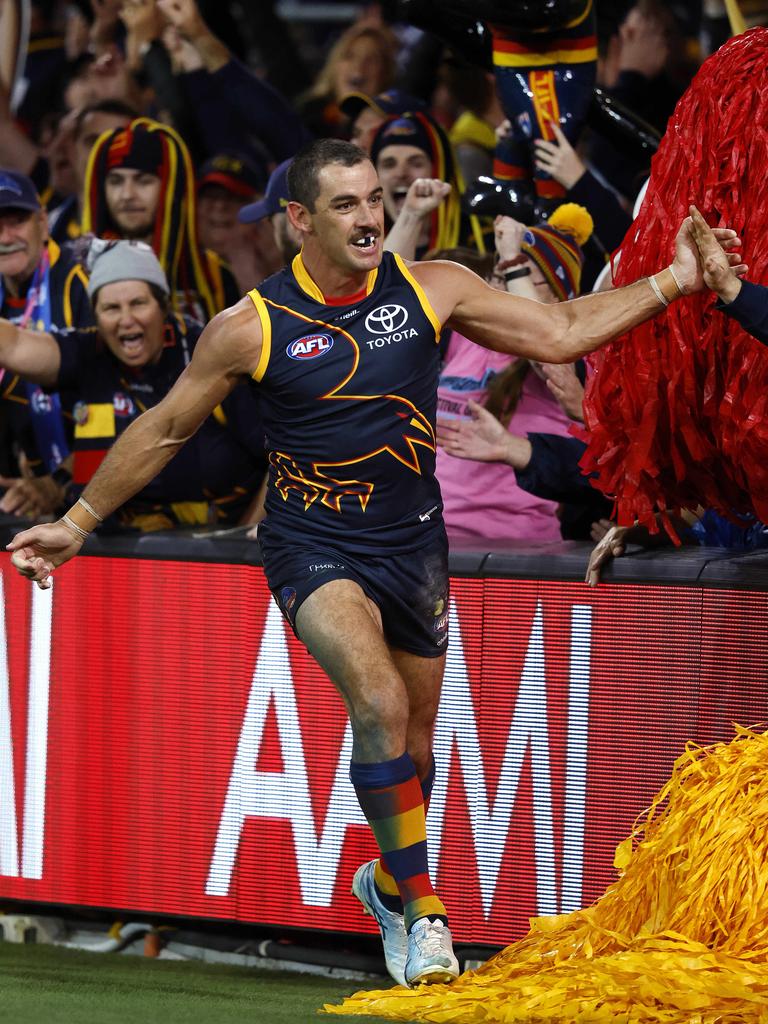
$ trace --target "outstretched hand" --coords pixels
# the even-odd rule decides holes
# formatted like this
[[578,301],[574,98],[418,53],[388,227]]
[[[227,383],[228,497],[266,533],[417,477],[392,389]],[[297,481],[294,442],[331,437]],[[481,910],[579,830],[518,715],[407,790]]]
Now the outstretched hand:
[[735,299],[741,289],[740,277],[748,270],[745,264],[734,266],[729,257],[723,250],[718,242],[715,232],[711,229],[698,209],[692,204],[690,211],[691,233],[698,250],[703,273],[704,284],[716,293],[724,302],[729,303]]
[[[683,294],[692,294],[703,289],[705,282],[702,264],[694,233],[692,216],[688,216],[683,222],[675,239],[675,255],[672,267],[675,277],[682,289]],[[714,241],[719,248],[728,267],[738,276],[743,276],[747,270],[746,264],[742,263],[740,253],[733,251],[741,245],[741,240],[733,229],[722,227],[709,229]]]
[[60,520],[56,523],[39,525],[16,535],[6,548],[11,554],[12,564],[21,575],[33,581],[42,589],[48,589],[52,586],[51,576],[54,570],[77,554],[82,546],[83,541]]

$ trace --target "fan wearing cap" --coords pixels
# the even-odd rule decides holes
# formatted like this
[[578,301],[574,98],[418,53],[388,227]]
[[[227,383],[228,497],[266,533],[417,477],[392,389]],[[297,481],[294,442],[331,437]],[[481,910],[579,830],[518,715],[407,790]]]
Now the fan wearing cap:
[[86,175],[82,231],[104,238],[125,238],[145,241],[152,246],[170,282],[172,308],[203,323],[236,299],[240,293],[231,271],[215,252],[200,245],[197,233],[195,181],[188,148],[172,128],[147,118],[136,118],[127,127],[103,134],[92,149]]
[[273,238],[283,264],[290,264],[301,248],[301,236],[289,222],[286,212],[289,201],[288,170],[292,161],[288,159],[279,164],[273,171],[268,181],[265,195],[257,202],[241,207],[238,213],[238,219],[242,224],[258,225],[268,219],[272,230]]
[[405,208],[410,187],[419,179],[426,181],[436,179],[450,185],[450,192],[435,205],[425,211],[416,228],[414,252],[407,252],[398,244],[397,251],[409,257],[422,254],[431,248],[453,248],[464,239],[469,244],[474,244],[481,252],[485,250],[481,226],[474,216],[467,225],[462,216],[459,200],[464,185],[448,139],[441,127],[426,112],[414,112],[389,119],[380,126],[373,138],[370,155],[382,183],[384,208],[392,226]]
[[349,120],[350,140],[366,152],[370,152],[373,139],[378,128],[391,117],[404,115],[410,112],[422,111],[426,110],[426,104],[421,100],[398,89],[393,88],[371,97],[361,92],[353,92],[344,97],[339,107]]
[[[49,238],[47,217],[31,179],[17,172],[0,169],[0,316],[32,330],[68,330],[87,327],[94,322],[86,291],[87,276],[81,264]],[[61,485],[67,478],[69,439],[57,396],[43,396],[38,387],[14,374],[0,372],[0,399],[9,433],[8,441],[15,441],[23,453],[22,468],[12,459],[3,460],[5,476],[0,483],[6,490],[0,502],[0,511],[21,515],[41,514],[53,510],[63,496]]]
[[[0,366],[6,373],[17,374],[47,390],[58,389],[70,397],[74,428],[72,492],[76,495],[89,480],[118,436],[144,411],[161,400],[190,361],[201,327],[169,311],[169,288],[165,274],[151,248],[143,242],[94,240],[91,246],[88,290],[98,330],[68,332],[55,329],[39,333],[0,319]],[[238,522],[263,478],[259,424],[253,421],[247,435],[227,424],[230,418],[243,423],[242,402],[250,397],[233,392],[223,407],[208,419],[186,455],[170,464],[118,513],[119,524],[145,530],[215,522],[231,525]]]
[[238,213],[244,206],[252,204],[263,196],[267,179],[266,167],[258,165],[250,158],[234,152],[219,154],[206,161],[199,170],[197,187],[198,235],[201,246],[214,252],[229,264],[242,293],[281,267],[282,261],[275,245],[273,234],[268,225],[263,224],[247,229],[238,218]]

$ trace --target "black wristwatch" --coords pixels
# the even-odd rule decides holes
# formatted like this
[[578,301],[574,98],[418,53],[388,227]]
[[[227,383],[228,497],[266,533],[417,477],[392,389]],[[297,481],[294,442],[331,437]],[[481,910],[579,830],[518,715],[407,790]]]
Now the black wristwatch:
[[505,282],[531,275],[531,270],[529,266],[523,266],[503,272],[502,277]]

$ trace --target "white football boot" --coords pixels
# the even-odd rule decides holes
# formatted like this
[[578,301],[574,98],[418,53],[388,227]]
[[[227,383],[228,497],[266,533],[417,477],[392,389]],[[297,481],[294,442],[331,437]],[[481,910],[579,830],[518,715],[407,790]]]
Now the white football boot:
[[453,952],[451,932],[442,920],[432,921],[428,918],[422,918],[416,921],[407,937],[407,955],[404,972],[406,984],[411,988],[424,984],[453,982],[460,974],[458,961]]
[[374,881],[374,872],[377,861],[373,860],[360,866],[355,873],[352,884],[352,893],[361,903],[365,912],[373,916],[379,927],[383,943],[385,960],[390,975],[400,986],[406,986],[405,968],[409,945],[409,941],[405,928],[403,915],[389,910],[383,905],[377,893]]

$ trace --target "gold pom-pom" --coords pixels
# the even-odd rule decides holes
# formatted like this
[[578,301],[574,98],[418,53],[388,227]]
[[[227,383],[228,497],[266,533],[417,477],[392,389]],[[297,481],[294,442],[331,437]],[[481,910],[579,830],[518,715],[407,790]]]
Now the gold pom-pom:
[[551,215],[547,221],[548,225],[565,234],[571,235],[580,247],[591,237],[594,228],[593,220],[587,209],[579,204],[567,203],[558,207]]
[[702,748],[690,742],[675,763],[673,774],[617,851],[615,863],[620,876],[592,906],[567,914],[532,919],[530,932],[475,971],[466,972],[454,982],[355,994],[339,1006],[325,1005],[327,1014],[376,1016],[398,1021],[418,1021],[444,1024],[700,1024],[768,1024],[768,827],[768,732],[758,733],[736,726],[736,740]]

